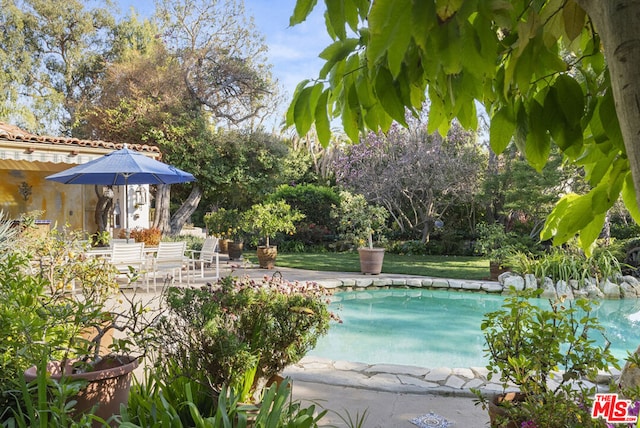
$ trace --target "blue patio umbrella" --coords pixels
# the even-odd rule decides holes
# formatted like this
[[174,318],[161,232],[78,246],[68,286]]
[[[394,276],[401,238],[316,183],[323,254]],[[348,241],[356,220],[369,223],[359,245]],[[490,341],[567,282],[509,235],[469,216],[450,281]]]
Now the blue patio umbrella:
[[128,149],[126,145],[122,149],[109,153],[99,158],[46,177],[46,179],[66,184],[103,185],[110,185],[125,186],[125,227],[127,238],[129,237],[128,216],[126,209],[128,202],[128,185],[139,184],[174,184],[195,181],[195,177],[189,173],[146,156],[141,153]]

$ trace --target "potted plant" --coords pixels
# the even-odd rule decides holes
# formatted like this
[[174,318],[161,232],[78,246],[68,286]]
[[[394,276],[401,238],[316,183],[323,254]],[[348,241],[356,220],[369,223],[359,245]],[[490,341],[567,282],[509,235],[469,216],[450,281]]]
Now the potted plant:
[[238,234],[237,233],[238,226],[237,221],[239,214],[237,210],[233,209],[228,210],[224,208],[219,208],[204,215],[204,220],[208,233],[219,238],[219,242],[220,252],[224,254],[228,254],[228,244],[233,236]]
[[265,245],[257,247],[257,252],[260,268],[272,269],[277,255],[277,246],[270,245],[270,239],[280,232],[291,233],[295,232],[295,222],[304,219],[305,215],[293,209],[283,199],[279,201],[253,205],[249,210],[244,213],[245,217],[244,221],[248,228],[256,233],[264,239]]
[[[34,243],[28,243],[16,250],[27,254],[25,261],[39,260],[39,270],[21,277],[20,282],[37,285],[30,302],[35,316],[41,322],[23,326],[26,337],[40,337],[21,350],[27,357],[25,361],[31,364],[23,373],[28,382],[45,377],[60,382],[82,380],[83,384],[72,397],[73,405],[68,406],[77,417],[90,410],[97,417],[106,420],[120,411],[120,405],[127,401],[132,372],[138,365],[138,355],[132,355],[133,337],[144,338],[147,325],[144,321],[147,312],[143,305],[129,300],[124,304],[125,310],[115,312],[116,303],[111,304],[118,293],[117,271],[106,259],[86,258],[84,245],[73,232],[64,231],[59,233],[54,229],[47,238]],[[113,329],[128,333],[124,337],[116,339],[112,337]],[[34,325],[38,326],[37,330],[31,330]]]
[[589,315],[593,304],[584,298],[573,302],[560,300],[548,301],[537,299],[543,290],[528,290],[517,292],[513,289],[500,310],[486,314],[481,326],[486,342],[488,379],[495,375],[499,376],[505,392],[494,397],[488,397],[477,391],[478,402],[489,411],[492,427],[533,426],[583,426],[590,421],[590,403],[596,391],[594,380],[599,370],[609,370],[611,366],[618,367],[617,362],[607,348],[599,345],[594,341],[594,334],[604,334],[596,318]]
[[349,192],[340,191],[340,205],[332,211],[332,216],[338,220],[338,231],[342,239],[352,243],[358,249],[360,260],[361,272],[367,274],[381,274],[384,255],[384,247],[374,247],[374,235],[378,238],[377,242],[381,243],[384,238],[383,234],[389,213],[383,206],[372,205],[367,202],[363,195],[355,195]]
[[184,377],[200,384],[210,386],[212,396],[218,393],[224,385],[235,386],[236,391],[243,391],[243,400],[253,396],[252,401],[258,401],[265,387],[271,379],[289,365],[298,361],[315,345],[318,338],[327,333],[332,315],[328,309],[328,292],[316,283],[290,282],[276,276],[266,277],[260,280],[227,276],[209,287],[197,288],[172,287],[168,289],[163,305],[169,310],[158,324],[160,343],[154,356],[155,365],[162,368],[157,374],[165,374],[164,364],[168,361],[176,363]]

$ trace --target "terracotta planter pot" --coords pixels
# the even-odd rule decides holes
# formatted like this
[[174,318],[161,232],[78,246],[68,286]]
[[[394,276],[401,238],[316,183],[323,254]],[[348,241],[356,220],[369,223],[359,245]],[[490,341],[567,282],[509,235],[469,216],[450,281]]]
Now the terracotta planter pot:
[[[112,358],[105,358],[95,366],[93,371],[81,373],[72,373],[71,360],[65,364],[65,378],[73,380],[86,380],[87,384],[74,398],[77,402],[75,406],[74,415],[78,415],[91,409],[97,405],[97,409],[94,414],[106,420],[113,416],[120,414],[120,405],[128,402],[132,373],[139,365],[137,358],[126,356],[117,356]],[[51,379],[59,381],[62,377],[62,362],[49,362],[47,368]],[[24,375],[27,382],[33,381],[37,376],[37,368],[33,366],[25,371]],[[102,427],[102,423],[94,422],[93,427]],[[117,426],[113,422],[111,426]]]
[[268,246],[270,247],[262,246],[257,247],[257,255],[259,262],[259,267],[266,269],[273,269],[277,255],[277,246]]
[[230,260],[239,260],[242,258],[243,248],[243,243],[228,242],[228,255]]
[[505,403],[509,403],[512,405],[516,405],[525,400],[525,395],[519,392],[511,392],[509,393],[496,395],[489,403],[488,411],[490,420],[490,426],[493,428],[520,428],[522,422],[514,420],[510,420],[508,416],[507,411],[504,405]]
[[219,239],[218,244],[219,248],[219,252],[223,254],[227,254],[228,252],[228,243],[231,241],[228,239]]
[[384,248],[360,248],[358,249],[360,260],[361,272],[364,274],[371,274],[376,275],[381,273],[383,263],[384,255]]

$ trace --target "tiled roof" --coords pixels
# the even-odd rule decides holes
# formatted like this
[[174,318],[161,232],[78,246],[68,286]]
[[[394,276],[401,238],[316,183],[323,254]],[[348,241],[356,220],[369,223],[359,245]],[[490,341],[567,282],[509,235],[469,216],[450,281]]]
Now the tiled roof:
[[[63,137],[43,136],[32,134],[13,125],[0,122],[0,140],[33,144],[64,146],[71,148],[75,146],[79,147],[109,149],[113,150],[122,148],[124,144],[97,140],[84,140],[76,138]],[[133,150],[143,152],[157,153],[159,158],[160,152],[159,147],[143,144],[128,144],[127,147]]]

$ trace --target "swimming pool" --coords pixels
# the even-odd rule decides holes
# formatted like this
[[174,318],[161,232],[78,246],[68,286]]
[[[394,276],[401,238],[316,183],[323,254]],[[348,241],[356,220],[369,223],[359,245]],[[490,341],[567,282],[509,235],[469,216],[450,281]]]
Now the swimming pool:
[[[320,338],[316,347],[308,354],[335,360],[341,360],[373,364],[380,363],[411,365],[430,368],[441,367],[483,367],[487,362],[483,355],[484,338],[480,329],[481,321],[485,313],[500,309],[504,300],[503,296],[476,293],[433,290],[396,289],[383,289],[347,292],[336,292],[330,307],[344,320],[342,324],[333,323],[327,336]],[[613,354],[622,361],[626,356],[628,351],[633,352],[640,344],[640,300],[635,299],[605,300],[592,311],[605,328]],[[546,300],[540,299],[541,304],[548,304]]]

